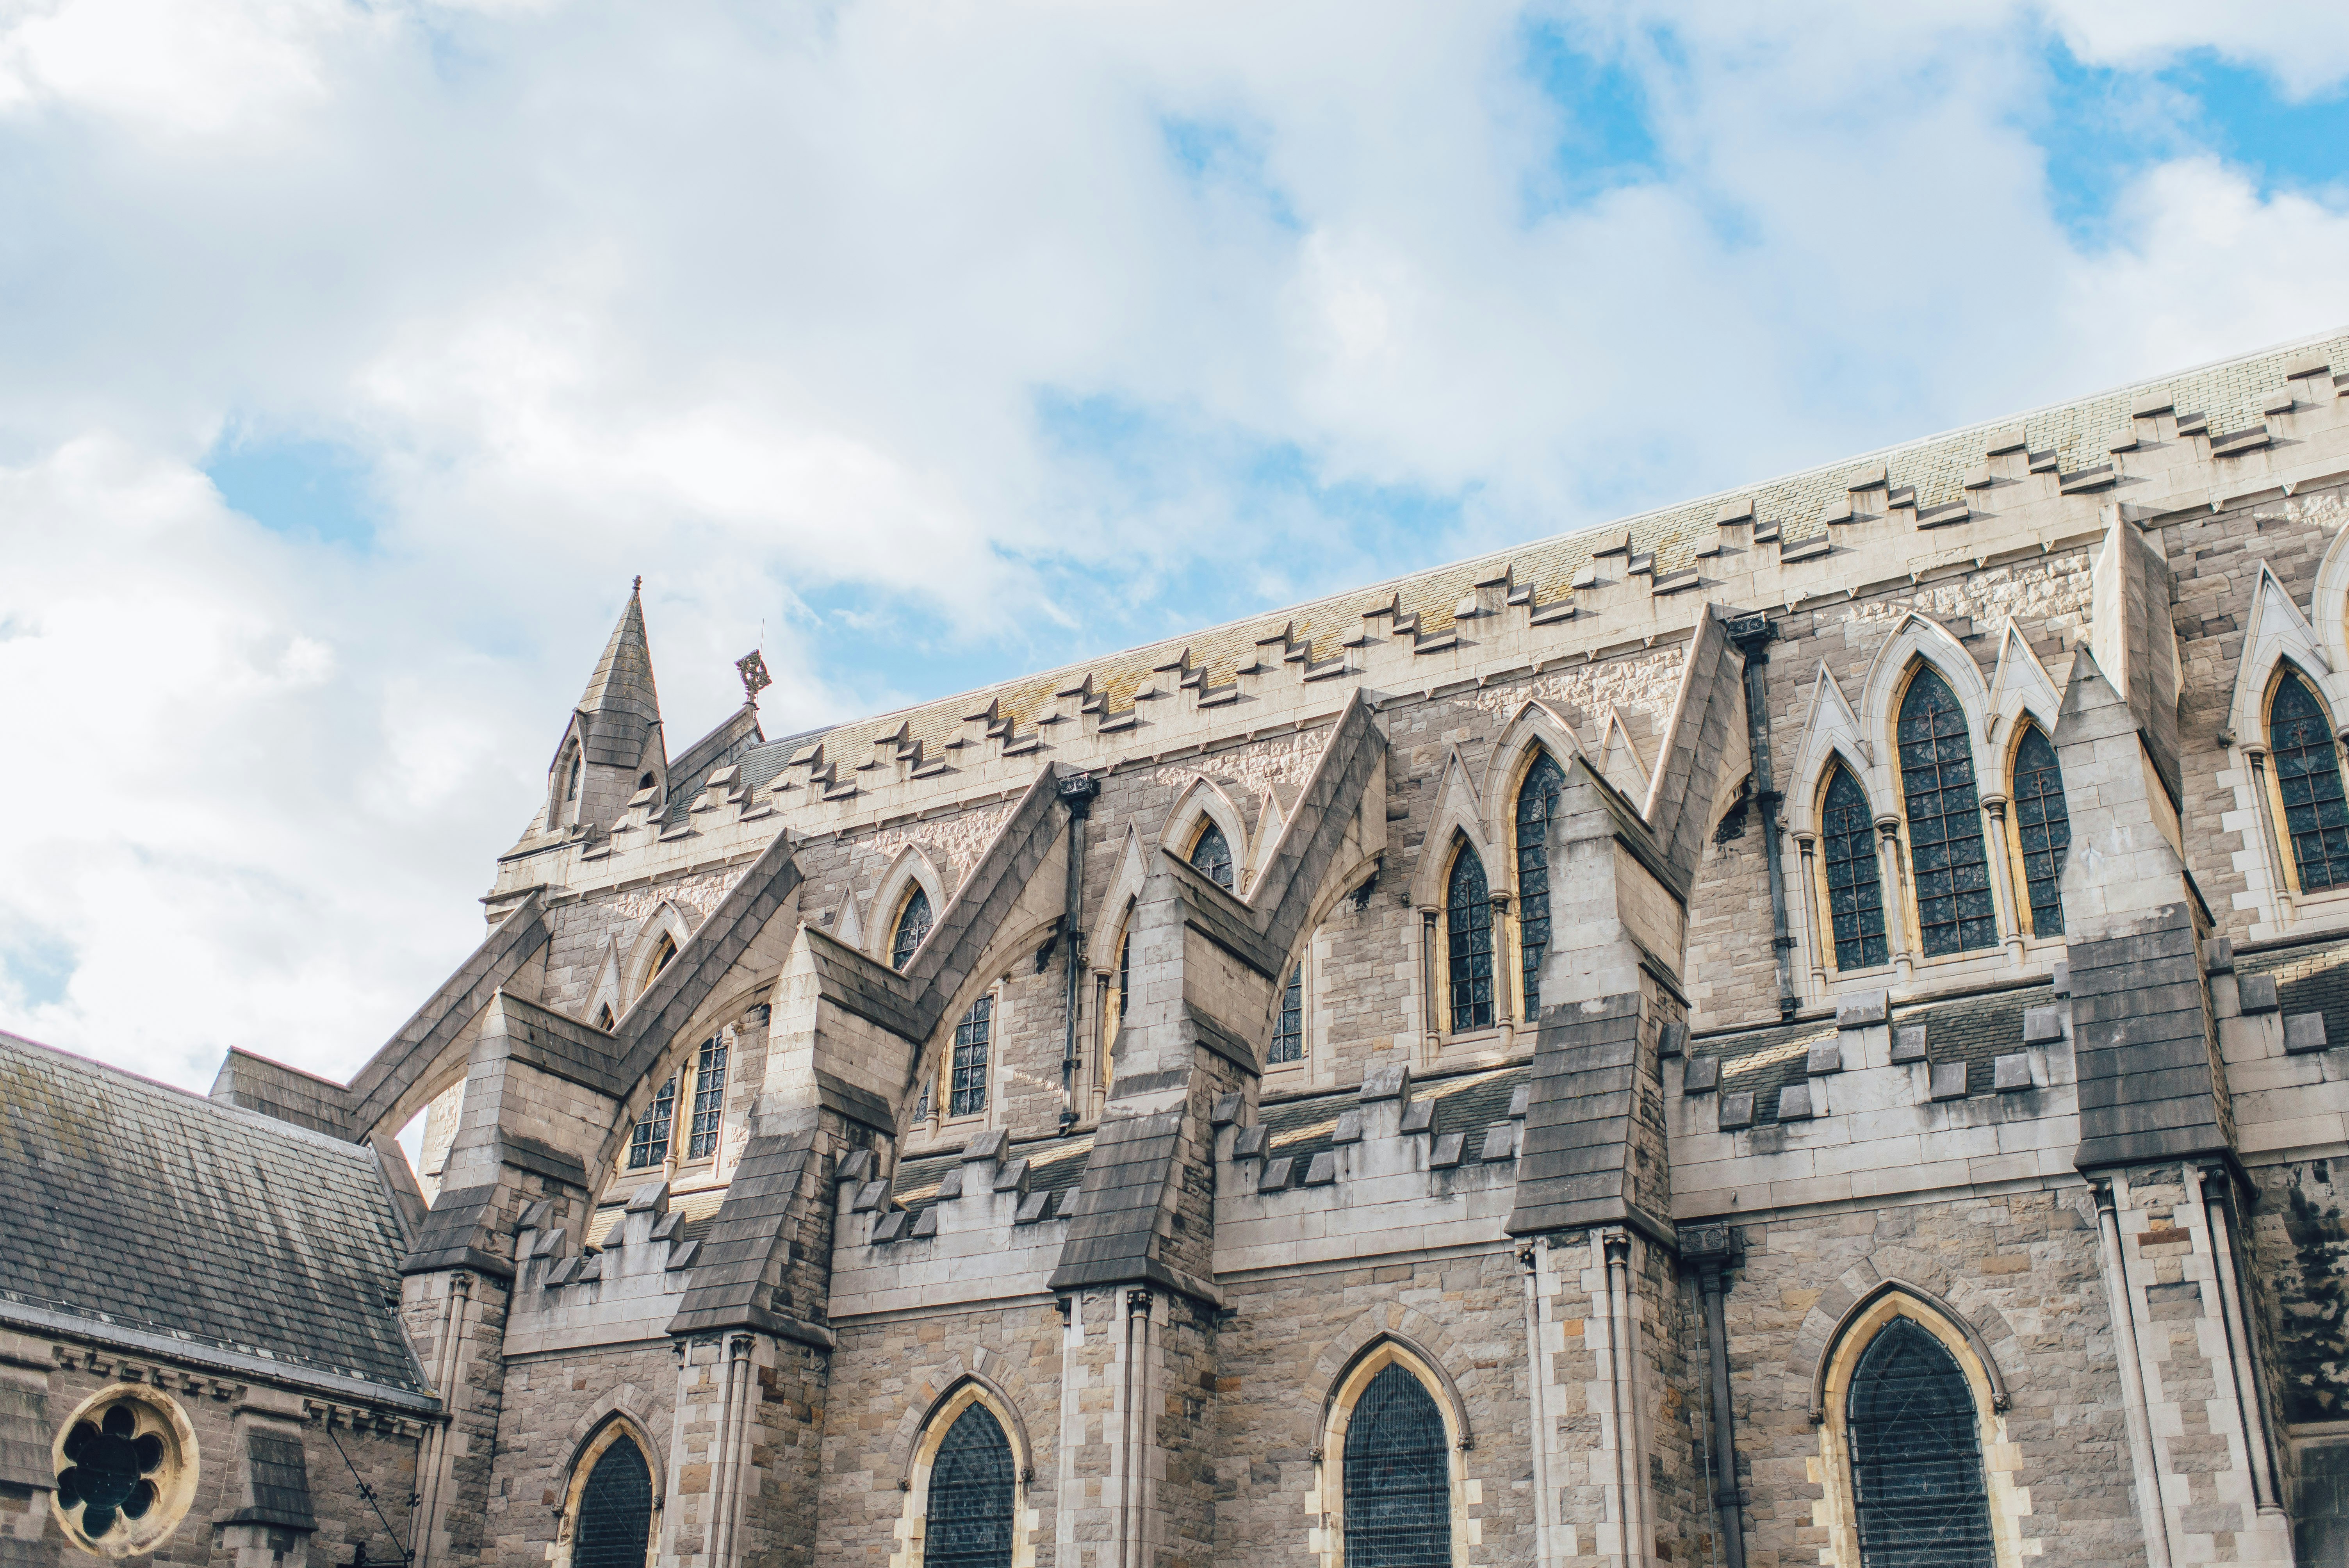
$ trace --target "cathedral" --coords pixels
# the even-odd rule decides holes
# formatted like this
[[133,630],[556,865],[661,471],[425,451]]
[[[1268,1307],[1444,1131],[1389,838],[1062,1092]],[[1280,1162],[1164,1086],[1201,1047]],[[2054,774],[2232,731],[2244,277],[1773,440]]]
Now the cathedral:
[[547,717],[544,796],[487,873],[481,941],[346,1085],[232,1050],[206,1098],[0,1036],[0,1568],[119,1559],[240,1568],[2125,1568],[2349,1561],[2349,335],[2332,335],[2048,407],[906,710],[782,738],[761,727],[762,662],[682,674],[745,696],[705,737],[665,731],[646,613],[632,593],[574,709]]

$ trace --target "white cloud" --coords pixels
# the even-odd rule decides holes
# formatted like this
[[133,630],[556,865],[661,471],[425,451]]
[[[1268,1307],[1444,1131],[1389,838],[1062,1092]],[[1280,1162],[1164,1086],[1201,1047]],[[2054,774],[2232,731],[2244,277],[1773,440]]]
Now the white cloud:
[[[2044,52],[2052,29],[2090,59],[2137,67],[2208,46],[2307,86],[2327,79],[2340,29],[2320,17],[2295,55],[2279,29],[2159,9],[2132,29],[2096,6],[1143,6],[622,7],[0,0],[0,685],[35,761],[1,771],[0,1024],[195,1083],[232,1042],[342,1073],[389,1032],[473,941],[491,863],[531,811],[552,746],[632,573],[644,572],[670,736],[680,746],[732,706],[731,659],[766,633],[771,732],[958,684],[954,656],[1115,644],[1256,593],[1301,593],[1397,569],[1393,533],[1339,527],[1274,471],[1464,501],[1452,536],[1401,542],[1422,558],[1523,537],[2330,324],[2349,278],[2341,211],[2260,189],[2187,143],[2127,185],[2105,232],[2083,241],[2050,211]],[[336,444],[371,469],[381,514],[367,548],[267,531],[229,511],[196,469],[229,429]],[[1568,208],[1554,158],[1566,118],[1518,69],[1534,21],[1613,53],[1651,106],[1655,160]],[[1210,152],[1187,166],[1169,123]]]

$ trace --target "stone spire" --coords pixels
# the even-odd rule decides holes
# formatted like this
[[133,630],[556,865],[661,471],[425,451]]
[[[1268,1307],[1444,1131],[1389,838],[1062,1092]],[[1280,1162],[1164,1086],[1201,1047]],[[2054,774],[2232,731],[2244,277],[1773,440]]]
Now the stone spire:
[[641,601],[640,576],[633,583],[630,596],[574,711],[551,769],[547,827],[558,830],[579,826],[594,830],[607,828],[624,813],[631,798],[643,787],[666,788],[667,758]]

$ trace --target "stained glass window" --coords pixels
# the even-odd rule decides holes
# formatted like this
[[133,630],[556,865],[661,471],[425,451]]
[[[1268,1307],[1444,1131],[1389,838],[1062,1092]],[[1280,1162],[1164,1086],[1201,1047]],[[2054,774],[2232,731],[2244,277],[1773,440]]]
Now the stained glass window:
[[1446,1568],[1452,1563],[1448,1453],[1441,1413],[1423,1383],[1402,1366],[1391,1364],[1372,1378],[1350,1414],[1344,1442],[1345,1561],[1349,1568]]
[[1226,890],[1234,889],[1234,868],[1231,850],[1227,838],[1218,825],[1210,820],[1205,827],[1193,847],[1189,859],[1191,864]]
[[922,1558],[930,1568],[1009,1568],[1012,1556],[1014,1470],[1010,1446],[996,1417],[984,1405],[974,1403],[962,1411],[940,1445],[931,1471]]
[[714,1153],[722,1119],[728,1068],[729,1047],[722,1037],[714,1037],[700,1046],[694,1078],[694,1089],[687,1159],[701,1160]]
[[991,1037],[992,995],[982,996],[956,1027],[953,1043],[948,1114],[957,1117],[981,1112],[987,1105],[987,1079]]
[[2275,776],[2301,887],[2309,892],[2349,882],[2349,806],[2345,804],[2336,747],[2324,709],[2299,675],[2287,668],[2276,688],[2270,710],[2271,742]]
[[1945,679],[1930,666],[1923,666],[1910,681],[1899,717],[1898,740],[1918,913],[1920,947],[1930,957],[1994,946],[1999,940],[1966,716]]
[[1301,964],[1294,966],[1284,989],[1278,1019],[1268,1056],[1268,1061],[1275,1065],[1300,1060],[1302,1057]]
[[1837,969],[1850,970],[1882,965],[1889,961],[1873,820],[1865,792],[1849,770],[1838,762],[1825,794],[1821,839]]
[[1549,940],[1547,827],[1563,783],[1563,772],[1547,752],[1541,753],[1525,778],[1516,802],[1516,860],[1522,979],[1523,1016],[1528,1020],[1537,1018],[1540,1006],[1538,985],[1539,968]]
[[628,1157],[628,1168],[634,1170],[659,1164],[667,1160],[678,1084],[673,1075],[659,1089],[651,1104],[642,1115],[632,1134]]
[[1495,1023],[1492,916],[1486,877],[1481,861],[1472,848],[1462,845],[1450,875],[1447,900],[1448,970],[1451,995],[1452,1030],[1456,1033],[1488,1027]]
[[2069,840],[2068,816],[2056,755],[2045,734],[2034,724],[2026,727],[2015,751],[2013,806],[2033,934],[2040,936],[2061,934],[2064,930],[2059,891],[2060,877]]
[[1854,1372],[1847,1406],[1862,1568],[1993,1568],[1994,1554],[1974,1402],[1961,1369],[1934,1335],[1906,1316],[1894,1317],[1865,1349]]
[[892,942],[892,965],[895,969],[903,970],[931,929],[933,915],[931,904],[925,890],[917,885],[913,890],[901,908]]
[[647,1461],[634,1441],[624,1436],[616,1439],[598,1458],[582,1493],[572,1555],[573,1568],[645,1568],[652,1511],[651,1480]]

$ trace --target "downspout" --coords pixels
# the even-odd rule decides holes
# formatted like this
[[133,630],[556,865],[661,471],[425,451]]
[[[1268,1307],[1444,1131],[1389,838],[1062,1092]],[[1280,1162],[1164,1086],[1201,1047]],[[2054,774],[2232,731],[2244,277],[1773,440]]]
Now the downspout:
[[1744,1494],[1738,1483],[1730,1367],[1723,1307],[1728,1269],[1733,1262],[1732,1236],[1728,1225],[1710,1225],[1683,1231],[1682,1256],[1694,1264],[1704,1316],[1710,1362],[1712,1439],[1714,1449],[1717,1481],[1713,1500],[1727,1568],[1745,1568],[1742,1511]]
[[2120,1367],[2127,1431],[2131,1453],[2134,1485],[2149,1568],[2172,1568],[2165,1506],[2159,1491],[2129,1285],[2118,1229],[2114,1191],[2108,1180],[2095,1186],[2108,1295],[2112,1307],[2116,1356]]
[[1783,798],[1776,788],[1770,750],[1770,727],[1766,692],[1767,645],[1777,636],[1775,625],[1757,614],[1732,620],[1725,629],[1743,656],[1749,753],[1766,859],[1777,985],[1777,1005],[1783,1019],[1791,1018],[1800,1006],[1792,972],[1795,938],[1791,935],[1783,874],[1778,813]]
[[1073,1099],[1078,1054],[1081,989],[1083,968],[1083,944],[1081,933],[1083,891],[1084,825],[1101,789],[1098,779],[1081,774],[1058,779],[1057,793],[1069,812],[1063,932],[1066,952],[1064,1057],[1061,1066],[1062,1107],[1058,1121],[1062,1134],[1078,1119]]

